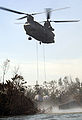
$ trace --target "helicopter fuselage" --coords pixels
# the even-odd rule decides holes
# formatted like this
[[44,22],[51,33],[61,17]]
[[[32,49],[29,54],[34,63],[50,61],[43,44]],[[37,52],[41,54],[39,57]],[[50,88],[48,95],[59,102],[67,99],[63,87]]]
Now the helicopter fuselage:
[[[27,18],[27,22],[24,24],[24,28],[26,32],[26,34],[30,36],[29,39],[30,41],[32,36],[34,38],[36,38],[34,39],[40,41],[40,45],[42,43],[47,43],[47,44],[56,42],[54,40],[55,34],[51,31],[55,31],[54,30],[51,25],[50,23],[53,22],[58,23],[60,23],[63,22],[61,23],[66,22],[79,22],[79,20],[62,20],[64,21],[60,20],[53,20],[55,21],[50,20],[50,13],[53,11],[65,9],[70,8],[68,7],[58,9],[52,10],[49,8],[46,9],[46,12],[36,13],[34,13],[30,14],[14,10],[3,7],[0,6],[0,10],[6,10],[4,11],[12,12],[18,14],[24,15],[25,16],[18,19],[19,20],[26,18]],[[32,16],[39,14],[43,14],[41,13],[46,13],[47,17],[46,21],[45,21],[44,25],[39,24],[38,22],[34,21],[34,17]]]
[[30,36],[43,43],[47,43],[47,44],[56,42],[54,40],[54,38],[55,34],[49,29],[47,27],[43,26],[37,22],[35,21],[28,21],[30,22],[26,22],[24,25],[24,28],[26,32],[26,34]]

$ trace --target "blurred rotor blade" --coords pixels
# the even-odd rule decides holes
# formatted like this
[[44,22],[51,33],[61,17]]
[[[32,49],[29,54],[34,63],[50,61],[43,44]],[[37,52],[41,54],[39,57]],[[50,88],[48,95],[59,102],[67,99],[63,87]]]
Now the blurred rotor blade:
[[18,25],[21,24],[26,24],[24,23],[13,23]]
[[58,11],[70,8],[71,7],[63,7],[65,8],[60,8],[52,10],[51,11],[51,12],[56,11]]
[[31,24],[28,23],[14,23],[17,25],[23,25],[26,26]]
[[[20,14],[30,15],[34,15],[46,13],[45,11],[43,12],[35,13],[29,14],[22,12],[17,11],[3,7],[0,7],[1,10],[3,10],[15,13]],[[71,7],[64,7],[66,8],[61,8],[53,10],[49,9],[51,10],[47,12],[51,12],[61,10],[66,9]]]
[[81,20],[66,20],[60,21],[56,20],[58,21],[54,20],[56,21],[49,21],[52,22],[58,23],[67,22],[79,22]]
[[[63,7],[65,8],[54,9],[53,11],[51,8],[49,12],[57,11],[67,9],[71,7]],[[33,13],[29,15],[34,15],[46,13],[45,10],[44,12],[34,13]]]
[[46,12],[40,12],[38,13],[33,13],[29,15],[33,15],[42,14]]
[[23,14],[28,15],[28,14],[21,12],[10,9],[4,7],[0,7],[1,10],[3,10],[15,13],[19,14]]
[[51,12],[51,8],[46,8],[47,18],[48,21],[50,18]]
[[16,20],[21,20],[25,18],[27,18],[27,14],[26,16],[19,18]]

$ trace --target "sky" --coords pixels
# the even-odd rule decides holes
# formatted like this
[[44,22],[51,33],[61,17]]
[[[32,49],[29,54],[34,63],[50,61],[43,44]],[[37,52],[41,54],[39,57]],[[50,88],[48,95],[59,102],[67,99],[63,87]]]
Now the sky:
[[[82,79],[82,0],[4,0],[0,0],[0,6],[6,7],[12,9],[28,13],[42,12],[47,8],[57,9],[58,8],[70,7],[69,9],[53,12],[51,14],[51,20],[72,20],[70,19],[80,20],[80,22],[76,23],[64,23],[60,24],[52,23],[53,28],[55,29],[54,34],[55,32],[55,42],[56,43],[52,44],[39,45],[39,43],[34,39],[31,41],[28,40],[28,36],[25,33],[23,26],[23,24],[18,25],[14,23],[25,23],[26,19],[25,19],[21,21],[17,21],[16,19],[23,16],[17,14],[4,11],[0,10],[0,78],[2,78],[2,69],[1,67],[3,63],[6,59],[10,59],[10,68],[8,72],[5,77],[8,78],[12,76],[14,66],[19,66],[21,75],[23,75],[28,84],[35,84],[37,78],[40,85],[44,80],[48,81],[58,79],[65,76],[69,76],[74,77],[72,78],[79,77],[81,81]],[[36,21],[40,22],[46,20],[46,14],[40,14],[42,15],[37,15],[34,17]],[[36,48],[38,44],[38,77],[37,76],[37,53]],[[45,79],[44,66],[44,47],[45,49],[45,65],[46,77]]]

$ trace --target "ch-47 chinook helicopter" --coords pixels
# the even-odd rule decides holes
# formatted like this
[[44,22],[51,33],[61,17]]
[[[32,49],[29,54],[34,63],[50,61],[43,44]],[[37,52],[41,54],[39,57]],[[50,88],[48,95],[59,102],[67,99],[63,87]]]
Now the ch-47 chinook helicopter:
[[[62,8],[53,10],[49,8],[46,9],[46,12],[36,13],[29,14],[27,13],[17,11],[3,7],[0,7],[1,10],[3,10],[11,12],[18,14],[22,14],[25,15],[25,16],[18,19],[19,20],[26,18],[27,18],[27,22],[24,24],[24,28],[26,32],[27,35],[29,35],[28,40],[31,40],[33,36],[33,38],[34,38],[38,41],[40,41],[40,44],[43,43],[51,44],[49,43],[55,43],[54,39],[55,35],[53,32],[54,30],[51,25],[51,22],[59,23],[62,22],[77,22],[80,20],[65,20],[61,21],[55,20],[51,21],[50,18],[50,13],[53,11],[61,10],[69,8],[69,7]],[[47,17],[46,21],[42,21],[44,22],[44,25],[41,25],[39,22],[35,21],[34,22],[34,17],[32,16],[39,14],[43,14],[41,13],[46,13]]]

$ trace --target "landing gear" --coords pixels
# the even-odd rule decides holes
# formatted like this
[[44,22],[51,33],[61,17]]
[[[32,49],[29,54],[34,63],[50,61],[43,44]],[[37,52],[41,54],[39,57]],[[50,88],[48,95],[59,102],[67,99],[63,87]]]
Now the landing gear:
[[41,41],[39,43],[41,46]]
[[30,37],[28,37],[28,40],[32,40],[32,38]]

